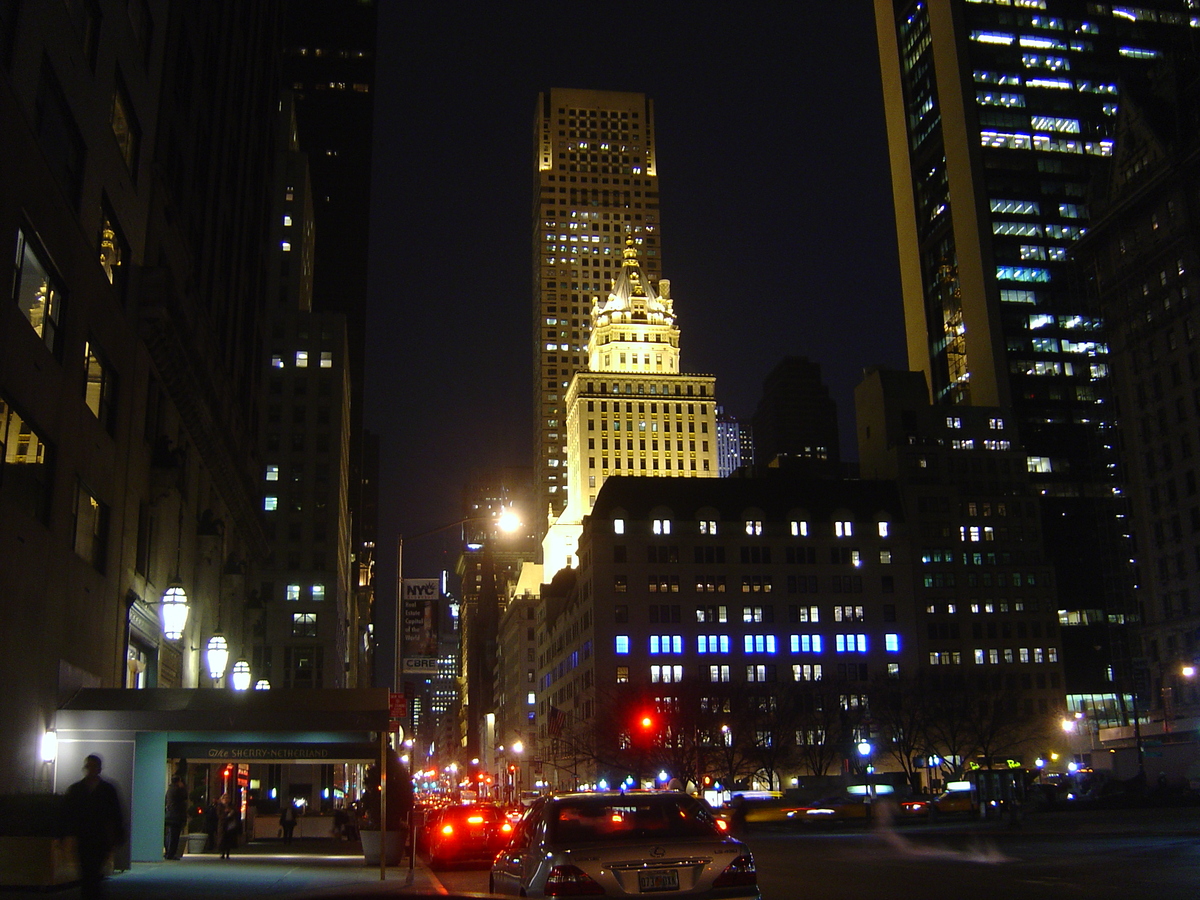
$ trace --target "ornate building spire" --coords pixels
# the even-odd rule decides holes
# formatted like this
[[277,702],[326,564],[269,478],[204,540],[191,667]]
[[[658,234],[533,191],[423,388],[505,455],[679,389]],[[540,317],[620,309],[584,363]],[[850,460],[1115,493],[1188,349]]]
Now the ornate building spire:
[[635,238],[631,234],[626,241],[621,268],[607,297],[603,300],[597,299],[593,307],[590,338],[588,348],[588,370],[594,372],[622,372],[648,374],[675,374],[679,372],[679,332],[669,294],[669,282],[660,283],[666,290],[661,294],[643,273]]

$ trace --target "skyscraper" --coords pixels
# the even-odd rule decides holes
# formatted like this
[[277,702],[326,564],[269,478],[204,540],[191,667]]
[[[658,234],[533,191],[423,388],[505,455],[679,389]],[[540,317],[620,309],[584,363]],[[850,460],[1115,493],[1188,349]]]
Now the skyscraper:
[[[1042,496],[1043,524],[1057,535],[1047,546],[1053,558],[1063,620],[1093,627],[1079,645],[1105,640],[1104,629],[1133,617],[1126,568],[1129,550],[1117,467],[1104,321],[1071,292],[1066,270],[1069,247],[1088,227],[1088,185],[1102,172],[1113,152],[1115,119],[1123,72],[1138,72],[1188,33],[1188,15],[1180,2],[1148,2],[1131,9],[1075,0],[1046,0],[1009,4],[960,0],[875,0],[891,160],[910,368],[925,372],[936,404],[1011,407],[1032,478]],[[1096,690],[1112,673],[1093,669],[1074,684]]]
[[535,460],[535,497],[540,534],[548,527],[547,510],[556,517],[567,504],[566,395],[572,373],[585,367],[590,308],[620,270],[626,237],[631,237],[642,255],[647,276],[657,282],[661,271],[657,175],[652,102],[641,93],[556,89],[539,96],[535,116],[533,244],[533,305]]
[[543,541],[543,563],[548,573],[575,564],[576,541],[602,484],[611,475],[635,474],[656,477],[717,477],[715,376],[680,372],[680,337],[668,280],[661,278],[655,288],[640,267],[634,236],[627,236],[622,265],[604,302],[597,300],[592,308],[587,367],[573,375],[567,391],[568,502]]

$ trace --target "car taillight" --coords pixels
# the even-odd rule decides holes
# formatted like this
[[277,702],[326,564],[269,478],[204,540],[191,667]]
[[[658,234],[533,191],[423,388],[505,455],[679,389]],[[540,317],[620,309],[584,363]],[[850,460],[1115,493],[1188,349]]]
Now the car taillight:
[[446,824],[441,829],[441,833],[448,836],[454,834],[454,829],[452,825]]
[[501,825],[499,830],[503,833],[507,834],[512,832],[513,828],[512,824],[506,821]]
[[544,895],[549,897],[595,895],[604,895],[604,889],[588,875],[577,867],[570,865],[559,865],[552,868],[547,877],[544,888]]
[[729,825],[725,820],[721,819],[716,819],[715,823],[719,831],[724,832],[728,831]]
[[713,881],[713,887],[752,886],[757,884],[756,868],[751,854],[743,854],[730,863],[720,875]]

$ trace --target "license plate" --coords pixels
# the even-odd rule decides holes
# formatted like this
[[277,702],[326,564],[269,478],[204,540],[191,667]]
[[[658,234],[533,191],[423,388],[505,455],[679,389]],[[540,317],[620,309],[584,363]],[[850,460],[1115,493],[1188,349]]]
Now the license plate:
[[638,877],[639,891],[644,892],[650,892],[679,890],[679,880],[678,869],[659,869],[639,872]]

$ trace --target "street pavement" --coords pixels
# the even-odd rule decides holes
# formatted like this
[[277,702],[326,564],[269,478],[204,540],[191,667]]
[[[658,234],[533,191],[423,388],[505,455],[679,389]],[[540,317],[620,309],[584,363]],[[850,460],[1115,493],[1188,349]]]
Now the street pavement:
[[[411,871],[408,865],[386,868],[382,881],[379,865],[366,866],[359,844],[323,839],[302,840],[286,846],[278,839],[254,841],[233,852],[231,859],[223,860],[215,853],[185,854],[181,859],[134,863],[129,871],[116,873],[105,882],[107,900],[251,900],[285,897],[301,900],[331,900],[342,897],[417,895],[447,897],[447,890],[418,857]],[[77,884],[51,890],[0,890],[0,900],[77,900],[80,894]]]
[[[216,853],[188,855],[179,860],[133,864],[129,871],[118,873],[106,881],[108,900],[253,900],[260,898],[293,898],[297,900],[334,900],[341,897],[397,896],[483,896],[455,894],[452,883],[449,887],[418,858],[413,866],[388,867],[381,880],[379,865],[365,866],[359,844],[321,838],[300,840],[287,847],[275,839],[254,841],[238,849],[230,860],[221,860]],[[1114,810],[1061,809],[1031,812],[1016,821],[1006,818],[982,820],[949,817],[936,823],[907,822],[900,825],[896,833],[916,837],[922,833],[982,835],[1006,833],[1028,839],[1058,840],[1114,837],[1123,835],[1200,837],[1200,806]],[[48,891],[0,890],[0,900],[77,900],[80,890],[74,885]],[[768,829],[768,833],[800,839],[809,831]],[[754,847],[754,832],[745,837]]]

